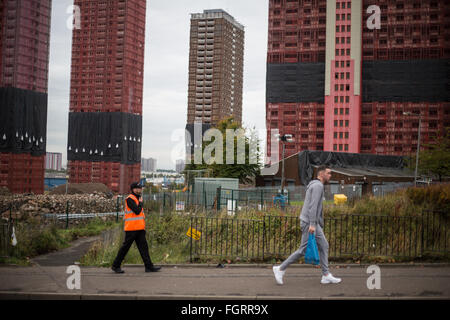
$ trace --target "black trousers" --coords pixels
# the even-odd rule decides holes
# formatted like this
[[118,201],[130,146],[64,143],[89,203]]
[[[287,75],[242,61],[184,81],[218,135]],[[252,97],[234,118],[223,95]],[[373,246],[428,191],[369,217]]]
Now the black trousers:
[[145,236],[146,232],[145,230],[138,230],[136,231],[125,231],[125,238],[123,243],[113,263],[113,267],[117,268],[121,266],[121,264],[129,250],[133,242],[135,241],[140,254],[144,263],[145,268],[150,268],[154,266],[150,258],[148,246]]

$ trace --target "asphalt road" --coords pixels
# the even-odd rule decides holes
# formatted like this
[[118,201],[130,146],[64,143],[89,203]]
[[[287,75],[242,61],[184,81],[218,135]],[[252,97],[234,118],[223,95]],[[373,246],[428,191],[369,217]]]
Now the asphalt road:
[[41,298],[74,299],[244,299],[356,299],[450,299],[450,266],[416,265],[412,266],[380,265],[380,289],[368,289],[367,284],[368,277],[372,275],[367,273],[367,266],[349,266],[331,267],[332,275],[343,278],[341,284],[320,285],[320,270],[311,266],[292,265],[286,272],[284,286],[276,285],[271,266],[227,266],[223,268],[200,266],[164,266],[159,273],[145,273],[143,266],[124,266],[125,274],[115,274],[108,268],[81,267],[80,289],[67,289],[67,278],[73,274],[66,273],[68,266],[42,266],[36,265],[32,267],[0,267],[0,299],[36,299]]

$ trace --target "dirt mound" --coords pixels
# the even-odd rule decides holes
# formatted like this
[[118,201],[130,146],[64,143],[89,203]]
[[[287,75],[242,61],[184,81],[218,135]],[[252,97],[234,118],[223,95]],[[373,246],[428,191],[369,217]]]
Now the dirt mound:
[[[70,183],[67,190],[67,194],[89,194],[102,193],[111,197],[113,194],[109,188],[105,185],[101,183]],[[66,194],[66,185],[61,185],[49,191],[51,195],[57,195]]]

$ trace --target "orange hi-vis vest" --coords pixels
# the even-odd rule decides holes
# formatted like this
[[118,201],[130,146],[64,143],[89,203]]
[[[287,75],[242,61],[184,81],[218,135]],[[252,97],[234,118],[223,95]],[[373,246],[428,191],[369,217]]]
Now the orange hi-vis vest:
[[138,215],[133,212],[129,207],[127,203],[127,198],[131,198],[135,201],[136,205],[139,205],[139,201],[137,197],[132,194],[130,194],[125,200],[125,204],[124,225],[124,230],[126,231],[130,231],[145,230],[145,217],[143,209],[141,211]]

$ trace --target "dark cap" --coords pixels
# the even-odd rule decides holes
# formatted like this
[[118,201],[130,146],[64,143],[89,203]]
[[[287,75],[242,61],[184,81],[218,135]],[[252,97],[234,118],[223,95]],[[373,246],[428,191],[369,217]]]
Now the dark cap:
[[130,188],[131,190],[137,188],[142,189],[142,184],[141,186],[139,182],[133,182],[130,186]]

